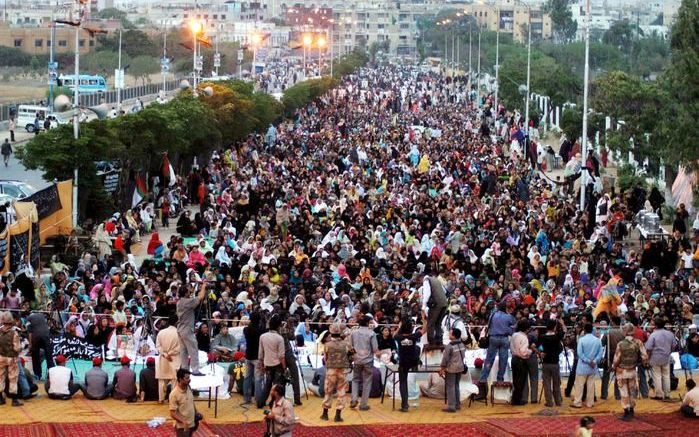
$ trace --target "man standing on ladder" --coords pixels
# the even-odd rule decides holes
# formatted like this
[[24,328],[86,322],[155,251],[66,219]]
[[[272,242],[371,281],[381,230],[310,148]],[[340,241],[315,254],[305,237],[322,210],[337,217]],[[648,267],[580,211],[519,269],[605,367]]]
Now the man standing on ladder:
[[442,319],[445,315],[448,302],[443,284],[436,275],[431,275],[428,271],[423,281],[422,292],[422,317],[428,319],[427,328],[427,338],[430,346],[443,345],[443,335],[441,323]]

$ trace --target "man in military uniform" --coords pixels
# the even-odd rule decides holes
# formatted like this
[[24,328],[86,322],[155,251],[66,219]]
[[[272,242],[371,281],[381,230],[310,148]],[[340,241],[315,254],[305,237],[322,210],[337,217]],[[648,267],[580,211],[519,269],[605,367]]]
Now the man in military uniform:
[[648,360],[648,355],[644,345],[640,340],[634,338],[634,325],[630,323],[626,323],[623,327],[624,339],[618,343],[614,356],[613,365],[621,396],[621,403],[624,410],[624,414],[620,419],[624,421],[631,421],[634,416],[634,409],[638,392],[638,386],[636,378],[636,369],[639,364],[645,365]]
[[325,394],[323,404],[323,412],[320,418],[323,420],[329,420],[328,416],[328,412],[332,405],[333,394],[336,394],[337,401],[334,422],[342,422],[341,411],[345,407],[346,399],[346,371],[349,367],[349,359],[348,355],[350,347],[346,340],[342,338],[343,329],[342,325],[335,323],[329,327],[330,337],[325,344],[325,357],[326,373],[324,390]]
[[19,336],[14,328],[14,320],[10,312],[4,311],[0,313],[0,406],[6,403],[3,395],[5,388],[5,384],[6,376],[9,381],[9,393],[12,398],[12,406],[18,406],[24,405],[17,399],[18,378],[19,374],[18,359],[19,353],[21,349]]

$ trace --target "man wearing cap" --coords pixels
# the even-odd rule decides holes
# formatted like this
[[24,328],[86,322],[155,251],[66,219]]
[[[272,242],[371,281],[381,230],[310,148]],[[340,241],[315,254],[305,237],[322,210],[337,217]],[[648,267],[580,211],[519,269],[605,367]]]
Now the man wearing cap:
[[135,402],[137,398],[136,391],[136,375],[134,371],[130,369],[130,364],[131,360],[126,356],[121,356],[120,361],[122,367],[115,372],[113,380],[113,391],[112,395],[114,399],[121,400],[127,400],[127,402]]
[[48,376],[46,380],[45,387],[46,390],[50,399],[69,400],[76,392],[80,390],[80,386],[73,382],[73,378],[72,371],[64,365],[68,359],[63,355],[59,355],[55,357],[55,364],[57,365],[48,370]]
[[14,319],[11,313],[7,311],[0,312],[0,405],[5,404],[4,394],[6,376],[9,381],[9,393],[12,398],[12,406],[21,406],[22,404],[17,397],[18,378],[19,376],[18,357],[21,350],[20,339],[18,334],[14,329]]
[[155,375],[158,381],[158,399],[161,403],[165,401],[166,388],[169,383],[173,388],[176,383],[176,373],[180,366],[180,344],[179,335],[176,328],[178,320],[177,316],[173,314],[168,318],[168,327],[160,330],[156,338],[156,346],[159,356],[155,371]]
[[199,371],[199,364],[197,342],[195,334],[195,313],[197,308],[204,300],[206,296],[207,281],[203,281],[200,285],[199,293],[196,297],[192,297],[190,288],[185,286],[181,287],[179,293],[179,299],[177,303],[177,315],[178,319],[177,330],[180,342],[180,354],[181,366],[193,369],[192,376],[200,376],[204,375]]
[[320,418],[323,420],[329,420],[328,411],[332,408],[333,396],[335,395],[337,400],[334,422],[342,422],[341,411],[345,407],[347,382],[346,379],[346,371],[349,367],[349,359],[348,355],[350,348],[348,343],[341,337],[344,330],[342,325],[335,323],[329,327],[330,338],[325,344],[325,360],[326,372],[324,388],[323,412]]
[[648,362],[648,356],[645,347],[641,341],[634,338],[635,326],[630,323],[626,323],[622,330],[624,337],[616,346],[612,368],[614,369],[616,378],[621,396],[621,403],[624,410],[624,414],[620,420],[628,421],[632,420],[634,416],[634,410],[638,393],[638,385],[636,379],[636,369],[639,364],[644,365]]
[[449,336],[452,328],[458,328],[462,334],[461,340],[466,344],[470,342],[470,332],[466,327],[461,314],[461,306],[457,304],[452,304],[449,308],[448,314],[444,318],[442,322],[443,340],[444,344],[446,345],[450,343]]
[[106,398],[111,394],[112,386],[108,384],[108,374],[101,368],[102,362],[102,358],[96,356],[92,361],[93,367],[85,373],[84,384],[80,385],[80,388],[86,398],[92,400],[102,400]]
[[158,382],[156,378],[155,357],[150,356],[146,360],[146,367],[142,369],[139,375],[139,395],[141,401],[154,401],[159,400],[159,389]]

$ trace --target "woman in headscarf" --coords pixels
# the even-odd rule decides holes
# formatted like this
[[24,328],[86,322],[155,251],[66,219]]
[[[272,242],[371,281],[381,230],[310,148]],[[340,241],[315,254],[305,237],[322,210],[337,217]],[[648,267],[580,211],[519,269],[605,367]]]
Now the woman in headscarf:
[[224,266],[231,267],[232,263],[230,258],[226,251],[226,247],[225,245],[221,245],[218,249],[215,259],[219,266],[222,267]]
[[98,227],[93,237],[93,241],[97,249],[98,257],[100,260],[104,259],[105,255],[111,254],[112,250],[112,242],[110,237],[108,233],[106,232],[104,223],[101,223]]
[[130,229],[133,233],[134,240],[137,242],[141,242],[140,233],[140,228],[139,224],[134,216],[132,211],[128,210],[125,214],[126,221]]
[[159,239],[159,235],[157,232],[153,232],[153,233],[147,247],[147,254],[157,257],[162,257],[164,250],[164,246],[163,242]]

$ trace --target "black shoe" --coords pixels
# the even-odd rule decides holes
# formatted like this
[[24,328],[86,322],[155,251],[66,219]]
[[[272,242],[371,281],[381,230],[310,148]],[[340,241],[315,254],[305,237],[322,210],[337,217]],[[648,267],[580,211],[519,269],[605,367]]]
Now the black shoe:
[[631,414],[629,409],[625,409],[624,412],[623,416],[619,417],[619,419],[623,421],[628,422],[632,420]]
[[5,401],[4,395],[3,397],[1,393],[0,396],[0,405],[5,405],[6,403],[6,399]]
[[194,372],[193,372],[189,375],[194,376],[204,376],[206,375],[198,371]]
[[405,412],[404,413],[409,411],[409,409],[406,405],[405,407],[401,407],[399,411],[401,412]]
[[37,396],[37,394],[35,393],[30,393],[30,394],[23,397],[21,398],[24,400],[28,400],[33,398]]
[[16,398],[13,398],[12,401],[12,406],[15,407],[21,406],[24,404]]
[[357,408],[358,404],[358,401],[351,401],[350,406],[351,409],[353,409]]
[[294,401],[294,406],[302,406],[303,404],[300,399]]
[[366,405],[368,406],[360,406],[359,409],[361,411],[366,411],[370,410],[370,406]]
[[343,422],[343,420],[341,416],[341,412],[340,410],[336,410],[336,413],[334,418],[334,422]]
[[328,421],[329,419],[328,414],[328,410],[326,409],[324,409],[322,415],[320,417],[321,421],[322,420]]

